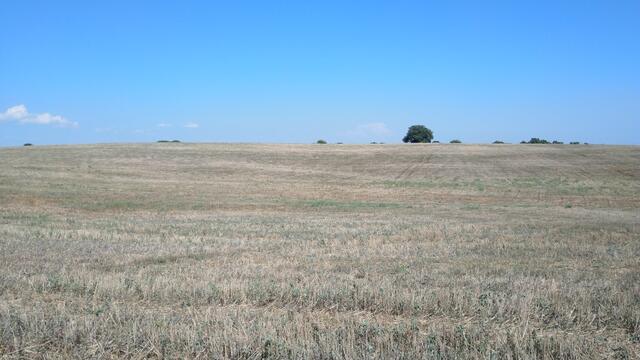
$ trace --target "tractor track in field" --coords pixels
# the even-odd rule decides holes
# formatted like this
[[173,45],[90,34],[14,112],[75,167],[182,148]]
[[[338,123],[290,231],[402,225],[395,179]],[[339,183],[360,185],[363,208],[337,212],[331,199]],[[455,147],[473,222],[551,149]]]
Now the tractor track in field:
[[397,180],[402,180],[409,179],[421,166],[429,164],[433,154],[424,154],[420,159],[420,161],[411,164],[402,170],[394,179]]

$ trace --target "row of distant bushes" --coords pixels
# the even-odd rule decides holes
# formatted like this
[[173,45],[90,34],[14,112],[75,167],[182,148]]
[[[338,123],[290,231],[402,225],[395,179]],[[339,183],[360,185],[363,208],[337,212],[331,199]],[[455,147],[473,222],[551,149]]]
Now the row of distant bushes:
[[[434,134],[432,130],[423,125],[413,125],[408,128],[407,134],[403,137],[402,141],[406,143],[438,143],[440,142],[434,139]],[[563,144],[563,142],[555,140],[551,142],[545,139],[536,138],[532,138],[528,141],[521,141],[520,144]],[[459,144],[463,142],[457,139],[453,139],[448,143],[455,144]],[[327,144],[326,140],[321,139],[316,142],[318,144]],[[497,140],[492,143],[495,144],[504,144],[502,140]],[[569,143],[575,145],[580,144],[579,142],[573,141]],[[375,141],[370,144],[377,144]]]
[[[564,144],[564,142],[555,140],[551,142],[545,139],[533,138],[532,138],[528,141],[524,141],[526,140],[521,141],[520,144]],[[581,142],[573,141],[568,144],[574,145],[578,145]],[[588,143],[583,143],[586,144]]]
[[[544,139],[534,138],[528,141],[521,141],[520,144],[564,144],[564,142],[555,140],[550,142]],[[462,140],[454,139],[448,143],[455,144],[462,144]],[[327,141],[321,139],[316,142],[318,144],[327,144]],[[506,144],[505,142],[498,140],[491,143],[494,144]],[[575,145],[581,144],[579,142],[575,142],[573,141],[568,144]],[[372,142],[369,144],[384,144],[384,142]],[[440,143],[440,141],[434,140],[430,142],[435,144]],[[337,144],[342,144],[342,142],[338,142]],[[586,145],[587,143],[583,143]]]
[[[550,142],[544,139],[532,138],[528,141],[521,141],[520,144],[564,144],[564,142],[554,140],[554,141]],[[180,140],[158,140],[157,143],[180,143]],[[459,144],[463,142],[457,139],[453,139],[448,143],[455,144]],[[327,141],[321,139],[316,141],[317,144],[327,144]],[[497,140],[492,143],[495,144],[505,144],[505,142]],[[369,143],[372,144],[386,144],[383,142],[374,142]],[[576,145],[580,144],[580,142],[570,142],[571,145]],[[24,146],[33,146],[33,144],[29,143],[25,143]],[[439,141],[435,140],[430,143],[440,143]],[[342,142],[338,142],[337,144],[342,144]],[[587,142],[583,144],[588,144]]]

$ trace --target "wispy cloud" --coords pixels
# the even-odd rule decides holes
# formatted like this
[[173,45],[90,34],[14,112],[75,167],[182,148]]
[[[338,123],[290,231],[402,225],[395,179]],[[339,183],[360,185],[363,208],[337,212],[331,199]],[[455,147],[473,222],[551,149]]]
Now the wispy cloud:
[[115,134],[119,133],[119,131],[115,129],[108,127],[103,127],[99,128],[95,128],[94,131],[97,133],[110,133]]
[[158,122],[157,127],[163,128],[172,127],[172,124],[166,123],[159,123]]
[[387,127],[385,123],[379,122],[373,122],[375,123],[370,123],[358,125],[356,129],[357,133],[368,135],[387,135],[391,133],[391,132]]
[[367,123],[358,125],[353,129],[344,133],[344,135],[359,137],[382,136],[388,135],[392,133],[388,128],[385,123],[379,122],[374,122],[372,123]]
[[199,124],[194,122],[189,122],[184,125],[185,128],[198,128],[199,126]]
[[77,127],[78,123],[69,120],[59,115],[53,115],[49,113],[30,113],[25,105],[17,105],[7,109],[4,113],[0,113],[0,122],[5,121],[16,121],[22,124],[29,124],[52,125],[60,127]]

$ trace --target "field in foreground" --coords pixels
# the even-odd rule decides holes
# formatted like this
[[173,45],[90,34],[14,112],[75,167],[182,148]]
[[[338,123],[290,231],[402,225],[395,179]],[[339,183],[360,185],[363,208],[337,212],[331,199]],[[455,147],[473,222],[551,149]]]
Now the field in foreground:
[[0,149],[0,357],[60,357],[393,358],[640,358],[640,147],[505,145],[294,145],[148,144],[140,145],[94,145]]

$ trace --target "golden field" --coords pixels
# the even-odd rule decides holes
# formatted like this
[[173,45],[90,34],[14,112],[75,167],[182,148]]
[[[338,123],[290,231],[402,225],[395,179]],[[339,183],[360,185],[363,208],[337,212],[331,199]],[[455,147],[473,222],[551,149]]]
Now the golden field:
[[640,358],[640,147],[579,145],[285,145],[168,143],[0,148],[0,358],[311,358],[315,359],[424,358],[533,359]]

